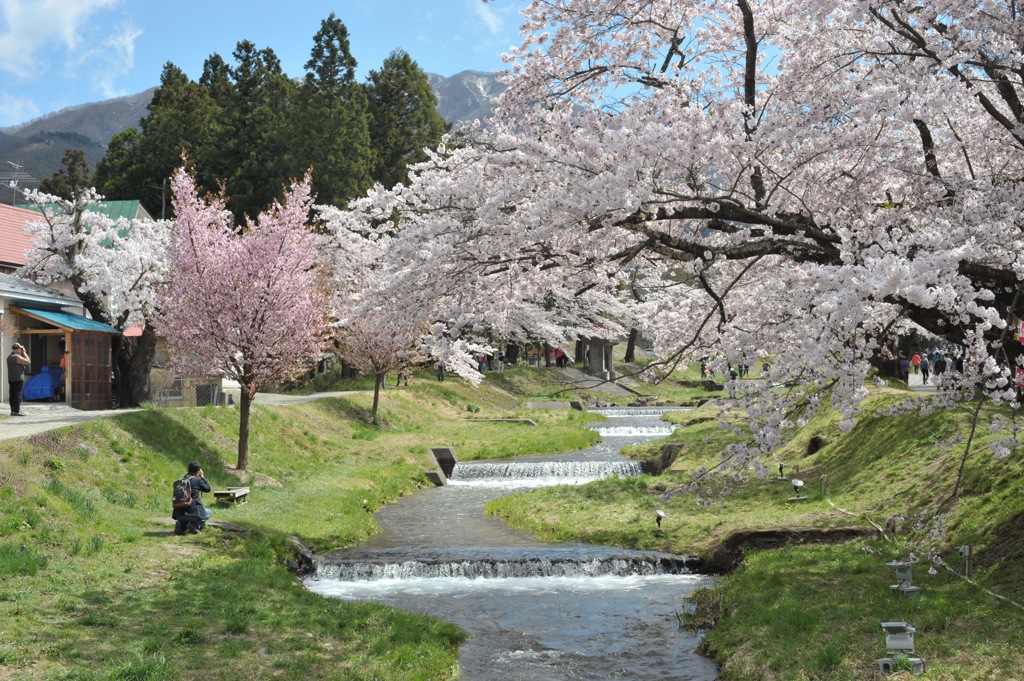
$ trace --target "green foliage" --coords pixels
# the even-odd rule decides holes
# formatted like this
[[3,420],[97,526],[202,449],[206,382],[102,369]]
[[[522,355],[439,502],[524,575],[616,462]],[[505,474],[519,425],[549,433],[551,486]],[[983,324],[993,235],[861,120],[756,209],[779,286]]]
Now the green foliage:
[[83,519],[89,519],[93,517],[96,510],[95,505],[89,495],[79,490],[65,484],[56,478],[50,478],[46,484],[46,488],[50,493],[55,495],[67,502],[78,514]]
[[371,70],[368,78],[367,89],[371,144],[377,156],[372,179],[389,188],[408,181],[408,166],[428,159],[424,149],[435,149],[450,127],[437,110],[437,99],[426,74],[406,52],[397,49],[387,57],[379,70]]
[[[160,214],[167,201],[166,179],[179,164],[183,148],[197,170],[197,184],[202,191],[218,192],[224,182],[232,211],[240,221],[245,215],[253,216],[279,197],[285,184],[311,170],[318,203],[340,205],[365,192],[375,177],[405,176],[407,163],[422,159],[422,145],[436,145],[445,124],[436,111],[436,101],[423,73],[407,55],[393,54],[379,73],[380,82],[365,86],[355,81],[356,60],[351,56],[347,27],[332,13],[315,34],[304,80],[299,84],[282,71],[280,61],[271,48],[259,48],[248,40],[238,41],[231,65],[216,53],[207,58],[199,82],[191,81],[174,63],[165,65],[157,91],[140,126],[113,136],[106,156],[97,166],[94,183],[109,198],[139,198],[151,213]],[[409,87],[405,94],[394,88]],[[373,111],[368,98],[373,93]],[[371,124],[377,135],[371,138]]]
[[62,161],[63,167],[52,176],[41,181],[38,188],[42,192],[55,195],[69,201],[74,201],[79,194],[90,186],[90,169],[84,153],[81,149],[69,148],[65,151]]
[[48,561],[46,557],[37,554],[25,546],[2,542],[0,546],[0,577],[7,577],[21,575],[32,576],[47,565]]
[[178,678],[179,670],[175,670],[164,655],[160,653],[147,655],[138,654],[130,661],[115,668],[109,676],[110,681],[167,681]]

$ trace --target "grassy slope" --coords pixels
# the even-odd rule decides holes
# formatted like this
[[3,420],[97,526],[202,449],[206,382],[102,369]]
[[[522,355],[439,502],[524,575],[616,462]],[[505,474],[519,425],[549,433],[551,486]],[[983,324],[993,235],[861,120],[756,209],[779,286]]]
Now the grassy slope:
[[[929,576],[927,562],[918,564],[913,577],[925,590],[917,600],[903,599],[889,594],[894,574],[884,563],[937,545],[950,566],[960,567],[955,548],[964,543],[976,546],[976,581],[1018,601],[1024,600],[1021,570],[1024,467],[1019,456],[1000,462],[984,447],[993,410],[986,409],[967,464],[960,496],[943,518],[943,536],[935,539],[913,529],[919,519],[928,518],[952,490],[964,445],[946,444],[968,434],[971,410],[866,418],[848,435],[841,434],[835,413],[820,413],[776,457],[807,482],[807,502],[786,503],[793,493],[791,485],[746,477],[703,486],[698,496],[711,504],[701,506],[691,494],[659,500],[664,489],[690,481],[688,470],[720,461],[718,455],[734,437],[716,426],[717,408],[709,407],[680,415],[683,426],[670,437],[683,449],[672,470],[660,477],[605,481],[579,488],[535,491],[495,502],[491,510],[521,529],[552,540],[578,540],[690,553],[706,551],[738,529],[867,525],[866,517],[883,524],[888,516],[902,516],[896,541],[858,541],[836,546],[804,546],[749,554],[745,565],[702,598],[702,612],[720,620],[706,639],[706,648],[724,662],[725,679],[873,679],[875,658],[883,655],[880,621],[905,620],[918,627],[918,651],[928,659],[928,679],[1024,678],[1022,612],[943,571]],[[864,409],[868,415],[908,397],[906,391],[874,389]],[[654,508],[667,510],[662,532],[655,531]],[[640,458],[658,455],[659,445],[634,452]],[[820,493],[819,476],[828,475],[828,500]]]
[[[215,519],[243,527],[245,534],[211,529],[197,536],[174,537],[168,520],[170,484],[193,458],[201,461],[214,489],[235,483],[226,464],[234,463],[238,413],[224,408],[145,410],[0,445],[0,679],[171,679],[188,669],[210,669],[195,675],[222,678],[448,679],[456,673],[455,656],[463,634],[448,624],[370,604],[341,603],[307,593],[282,565],[287,535],[296,534],[317,549],[349,545],[379,530],[369,512],[427,483],[422,472],[431,465],[426,448],[448,444],[465,459],[573,449],[586,445],[593,436],[571,412],[537,413],[518,409],[519,398],[552,392],[541,371],[513,371],[480,389],[453,379],[440,384],[419,376],[410,388],[388,389],[382,398],[383,429],[365,426],[369,394],[284,407],[256,406],[252,421],[251,468],[262,476],[253,486],[250,503],[236,508],[213,507]],[[466,418],[505,417],[511,413],[535,419],[540,427],[488,422],[467,425]]]

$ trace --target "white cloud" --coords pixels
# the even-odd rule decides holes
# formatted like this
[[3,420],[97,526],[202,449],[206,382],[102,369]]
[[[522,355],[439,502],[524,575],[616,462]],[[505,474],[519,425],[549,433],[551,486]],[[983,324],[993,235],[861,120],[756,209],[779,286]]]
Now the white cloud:
[[101,35],[109,29],[106,25],[91,24],[101,10],[115,7],[122,0],[0,0],[0,69],[20,78],[27,79],[51,69],[54,58],[74,63],[80,60],[83,52],[89,53],[93,35]]
[[19,124],[32,119],[39,117],[41,113],[37,105],[31,98],[14,95],[4,91],[0,91],[0,127],[6,127]]
[[479,20],[481,21],[490,33],[494,35],[499,35],[502,31],[504,22],[501,16],[493,9],[491,5],[486,4],[480,0],[469,0],[474,12]]
[[116,86],[118,79],[129,72],[134,67],[136,42],[143,32],[130,24],[126,24],[100,42],[82,50],[67,65],[68,75],[73,77],[83,66],[88,73],[90,81],[106,98],[117,97],[128,93]]

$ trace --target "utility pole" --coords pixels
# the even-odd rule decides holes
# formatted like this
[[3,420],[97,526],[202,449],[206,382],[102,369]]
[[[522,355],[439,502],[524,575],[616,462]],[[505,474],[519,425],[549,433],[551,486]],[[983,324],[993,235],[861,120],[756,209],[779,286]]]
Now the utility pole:
[[19,181],[26,181],[33,182],[38,181],[28,173],[24,172],[24,165],[9,161],[5,161],[13,170],[0,173],[0,181],[7,182],[12,191],[12,196],[11,205],[15,205]]

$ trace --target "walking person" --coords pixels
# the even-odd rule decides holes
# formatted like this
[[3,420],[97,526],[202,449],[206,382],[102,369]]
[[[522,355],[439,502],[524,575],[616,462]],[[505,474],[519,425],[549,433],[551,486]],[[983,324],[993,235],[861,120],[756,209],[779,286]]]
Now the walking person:
[[25,379],[25,372],[32,362],[24,347],[19,343],[14,343],[10,355],[6,358],[9,388],[11,416],[25,416],[21,411],[22,396]]
[[914,373],[917,374],[922,360],[922,356],[919,353],[915,352],[911,358],[911,364],[913,368]]
[[922,384],[926,386],[929,382],[928,380],[930,372],[930,363],[927,354],[921,358],[920,369],[922,377]]

